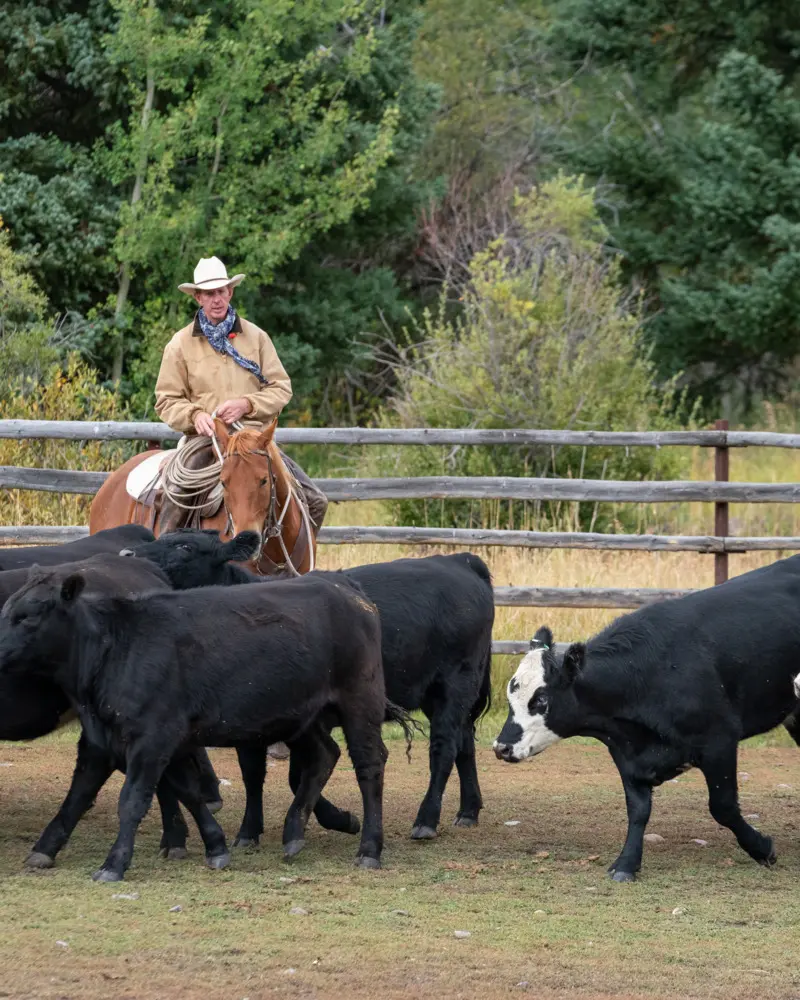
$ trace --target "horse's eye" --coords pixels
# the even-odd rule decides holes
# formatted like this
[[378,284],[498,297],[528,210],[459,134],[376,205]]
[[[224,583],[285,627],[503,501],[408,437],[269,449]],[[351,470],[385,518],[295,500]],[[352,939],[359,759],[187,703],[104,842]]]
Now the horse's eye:
[[268,482],[269,481],[268,477],[264,477],[260,482],[260,486],[265,486]]
[[222,486],[223,490],[227,490],[228,489],[228,485],[226,481],[222,480],[220,480],[220,485]]

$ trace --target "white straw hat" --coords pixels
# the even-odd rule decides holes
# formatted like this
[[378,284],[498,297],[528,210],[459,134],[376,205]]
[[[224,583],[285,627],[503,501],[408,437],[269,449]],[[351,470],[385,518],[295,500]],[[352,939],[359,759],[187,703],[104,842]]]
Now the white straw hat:
[[209,258],[202,258],[195,267],[193,283],[188,282],[178,285],[179,289],[185,293],[191,295],[193,291],[212,290],[228,286],[236,286],[245,278],[245,274],[238,274],[229,278],[224,264],[217,256]]

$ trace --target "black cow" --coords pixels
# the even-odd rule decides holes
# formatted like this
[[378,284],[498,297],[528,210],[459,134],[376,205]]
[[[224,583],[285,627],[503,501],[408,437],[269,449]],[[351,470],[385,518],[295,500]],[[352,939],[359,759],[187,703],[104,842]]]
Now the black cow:
[[152,541],[154,537],[153,533],[143,525],[129,524],[100,531],[94,534],[69,543],[28,547],[15,547],[0,549],[0,571],[27,568],[33,565],[51,566],[80,561],[100,553],[118,554],[121,548]]
[[[430,783],[413,825],[412,839],[431,839],[437,835],[444,790],[455,762],[462,790],[455,826],[475,826],[482,803],[475,761],[474,725],[490,704],[491,635],[495,608],[490,573],[483,560],[469,552],[454,555],[402,560],[344,570],[342,576],[357,583],[380,611],[383,665],[388,700],[407,710],[421,709],[430,721]],[[222,543],[215,532],[184,531],[166,534],[153,543],[136,546],[135,555],[155,561],[177,588],[258,582],[262,580],[235,563],[247,560],[260,539],[253,532],[243,532],[229,543]],[[344,830],[338,810],[321,798],[316,815],[322,825]],[[258,822],[245,820],[238,841],[258,841]],[[254,817],[261,794],[248,787],[248,808]],[[300,779],[296,767],[289,768],[292,785]]]
[[[48,734],[77,716],[64,690],[47,676],[0,675],[0,740],[32,740]],[[75,775],[67,796],[57,814],[36,842],[26,862],[29,867],[51,867],[81,816],[92,804],[96,795],[116,766],[124,766],[124,760],[114,759],[104,750],[91,745],[82,733],[78,743]],[[168,579],[154,564],[143,561],[135,566],[117,555],[101,554],[84,561],[63,564],[65,572],[84,572],[89,593],[128,596],[150,590],[171,589]],[[159,798],[164,826],[161,848],[163,855],[174,859],[184,857],[188,831],[171,789],[159,788]],[[219,807],[218,781],[205,751],[199,748],[195,753],[192,766],[196,768],[202,795],[212,806]],[[30,571],[25,568],[0,573],[0,606],[27,582]]]
[[163,774],[197,820],[210,865],[222,868],[229,860],[223,832],[203,804],[192,783],[183,780],[183,758],[194,746],[257,745],[286,739],[301,757],[302,779],[284,825],[284,847],[289,857],[302,847],[305,823],[336,761],[335,743],[316,723],[325,714],[343,728],[364,802],[364,823],[357,865],[378,868],[382,845],[382,795],[385,748],[380,737],[386,702],[380,658],[380,626],[377,611],[354,586],[340,577],[322,574],[272,585],[264,591],[215,588],[179,593],[150,593],[134,599],[85,595],[86,574],[57,569],[33,574],[27,585],[7,602],[0,617],[0,671],[48,671],[75,701],[90,741],[126,758],[126,779],[119,799],[120,834],[95,879],[108,882],[121,879],[131,860],[135,834]]
[[737,747],[739,740],[768,731],[784,722],[795,736],[797,700],[792,681],[800,661],[800,555],[735,578],[723,585],[647,607],[618,619],[587,644],[571,644],[559,665],[549,629],[540,629],[508,687],[509,716],[494,746],[497,756],[512,763],[536,754],[561,739],[577,735],[593,736],[606,744],[620,773],[628,810],[628,833],[622,852],[609,869],[616,881],[632,881],[641,865],[644,831],[650,815],[652,788],[695,765],[703,772],[708,786],[710,812],[716,821],[732,830],[742,848],[762,865],[772,865],[776,859],[772,839],[753,829],[743,818],[738,804]]

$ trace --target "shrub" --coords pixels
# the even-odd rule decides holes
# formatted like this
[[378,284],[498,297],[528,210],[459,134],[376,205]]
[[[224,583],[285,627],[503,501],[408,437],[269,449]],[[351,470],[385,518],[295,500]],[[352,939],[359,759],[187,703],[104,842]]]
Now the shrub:
[[[605,232],[594,209],[593,192],[579,179],[559,177],[516,200],[514,228],[473,257],[458,319],[448,319],[444,294],[438,312],[428,312],[408,334],[405,346],[391,362],[397,381],[395,393],[381,415],[383,425],[407,427],[550,428],[621,430],[656,430],[676,427],[678,403],[674,382],[658,386],[651,360],[642,345],[640,299],[619,289],[618,261],[605,248]],[[386,451],[373,466],[386,475],[546,476],[618,479],[674,478],[683,460],[675,451],[516,447],[399,448]],[[633,513],[588,503],[569,509],[554,504],[401,502],[389,504],[395,521],[408,524],[493,525],[512,527],[547,524],[630,525]]]
[[[129,417],[116,394],[101,386],[97,372],[73,355],[63,366],[54,365],[40,382],[20,377],[0,393],[0,419],[97,420],[125,420]],[[119,466],[131,452],[130,446],[120,442],[86,442],[55,440],[24,440],[0,439],[0,464],[13,466],[106,471]],[[51,525],[84,523],[87,519],[91,497],[77,495],[15,490],[0,491],[0,523],[19,525]]]

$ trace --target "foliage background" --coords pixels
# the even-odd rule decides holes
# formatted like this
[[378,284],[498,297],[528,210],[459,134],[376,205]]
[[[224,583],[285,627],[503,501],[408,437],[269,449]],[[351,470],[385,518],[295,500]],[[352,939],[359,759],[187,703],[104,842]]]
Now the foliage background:
[[[191,317],[193,303],[175,290],[200,256],[215,253],[249,276],[237,292],[237,307],[272,334],[296,388],[284,419],[296,423],[438,422],[474,426],[675,426],[694,417],[756,420],[762,403],[796,399],[800,252],[800,171],[798,167],[800,8],[754,0],[743,8],[726,0],[391,0],[81,0],[7,5],[0,10],[0,367],[7,400],[33,399],[52,367],[77,354],[134,417],[152,417],[152,390],[164,342]],[[384,455],[384,465],[422,470],[428,460],[442,469],[661,476],[675,470],[632,456],[617,470],[610,455],[542,454]],[[529,226],[531,204],[557,213],[578,189],[591,205],[592,248]],[[453,366],[454,384],[421,390],[435,365]],[[590,317],[570,298],[573,287],[593,300]]]

